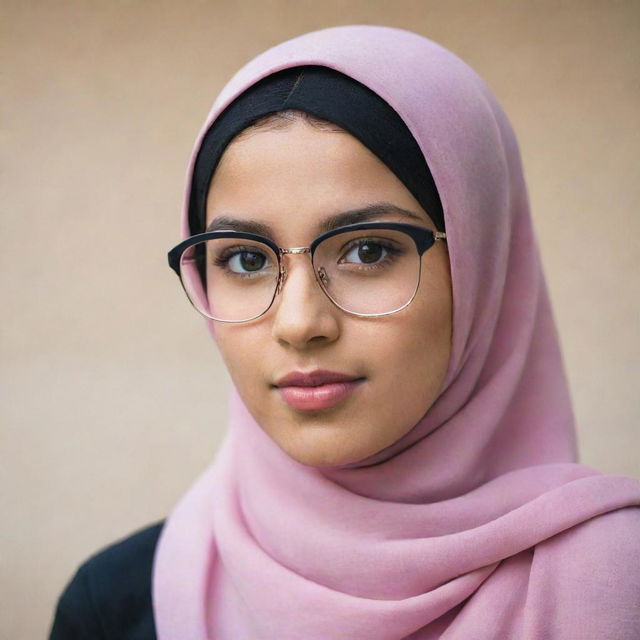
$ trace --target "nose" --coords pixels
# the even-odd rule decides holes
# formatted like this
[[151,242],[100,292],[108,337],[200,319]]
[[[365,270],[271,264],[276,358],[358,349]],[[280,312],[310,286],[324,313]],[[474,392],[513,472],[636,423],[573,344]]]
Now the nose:
[[274,316],[272,328],[272,335],[279,343],[289,345],[299,350],[307,348],[313,343],[330,343],[338,338],[340,331],[340,310],[332,303],[321,289],[315,278],[310,260],[308,255],[283,255],[282,259],[286,272],[286,278],[274,302]]

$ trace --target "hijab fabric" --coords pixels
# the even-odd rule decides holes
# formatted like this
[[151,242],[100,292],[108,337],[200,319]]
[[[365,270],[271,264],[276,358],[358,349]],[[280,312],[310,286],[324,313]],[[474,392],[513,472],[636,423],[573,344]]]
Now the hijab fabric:
[[224,151],[234,136],[256,121],[261,116],[289,109],[298,109],[338,125],[356,137],[394,172],[430,216],[439,231],[445,231],[442,207],[434,181],[420,148],[398,113],[375,93],[357,81],[333,69],[319,66],[304,66],[285,69],[262,79],[241,94],[218,116],[202,139],[193,168],[190,195],[189,215],[190,233],[195,234],[205,230],[207,196],[214,171]]
[[[453,333],[450,363],[437,400],[416,425],[395,443],[366,459],[347,466],[315,468],[291,460],[256,423],[234,387],[231,393],[227,434],[214,459],[170,514],[160,537],[153,566],[153,608],[159,640],[288,640],[487,639],[630,640],[640,638],[640,480],[601,473],[578,463],[574,421],[557,333],[534,234],[517,141],[505,114],[479,76],[455,55],[420,35],[395,28],[361,25],[333,27],[305,34],[267,50],[244,66],[219,93],[195,145],[189,175],[206,131],[232,101],[264,77],[295,66],[316,65],[338,70],[374,91],[400,115],[423,152],[440,195],[447,232],[453,291]],[[189,237],[189,179],[182,222],[183,237]]]

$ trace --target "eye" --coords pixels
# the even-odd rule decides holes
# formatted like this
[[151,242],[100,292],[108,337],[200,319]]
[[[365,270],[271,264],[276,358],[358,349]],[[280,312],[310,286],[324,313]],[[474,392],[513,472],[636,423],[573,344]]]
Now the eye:
[[371,239],[358,239],[344,255],[340,262],[350,262],[364,264],[374,264],[387,257],[389,253],[393,253],[393,247],[387,243],[379,240]]
[[228,263],[230,270],[237,273],[250,272],[255,272],[262,268],[266,262],[266,257],[265,255],[255,251],[244,251],[233,254],[228,260]]
[[266,274],[270,265],[270,260],[269,256],[258,248],[253,246],[233,246],[222,250],[217,256],[215,250],[213,253],[213,264],[221,269],[225,272],[230,275],[250,277],[254,275]]

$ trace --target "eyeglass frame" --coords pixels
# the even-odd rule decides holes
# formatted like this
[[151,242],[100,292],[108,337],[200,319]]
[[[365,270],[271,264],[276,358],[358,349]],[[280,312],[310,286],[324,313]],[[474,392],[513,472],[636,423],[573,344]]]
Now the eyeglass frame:
[[[267,313],[284,286],[287,274],[282,257],[286,254],[309,254],[317,284],[330,301],[343,312],[361,317],[376,317],[394,314],[406,308],[414,299],[419,287],[421,279],[422,255],[439,241],[446,241],[446,233],[411,224],[379,221],[358,223],[341,226],[323,233],[316,237],[308,247],[281,248],[270,238],[249,232],[229,230],[207,231],[190,237],[180,242],[168,252],[168,262],[171,269],[176,273],[187,296],[192,305],[201,315],[217,322],[237,324],[253,321]],[[316,271],[313,262],[314,253],[318,245],[325,240],[339,234],[366,229],[386,229],[400,231],[410,236],[415,243],[419,258],[418,281],[414,292],[409,301],[399,308],[388,312],[369,314],[364,314],[344,309],[333,299],[324,287]],[[197,308],[186,288],[181,273],[181,258],[185,250],[198,243],[221,238],[236,238],[260,242],[272,249],[278,259],[278,278],[271,301],[265,310],[254,317],[244,320],[226,320],[210,317]]]

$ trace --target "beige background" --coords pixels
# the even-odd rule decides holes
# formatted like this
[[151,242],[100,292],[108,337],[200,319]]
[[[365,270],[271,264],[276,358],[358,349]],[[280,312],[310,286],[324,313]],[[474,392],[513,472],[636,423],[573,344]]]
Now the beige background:
[[478,69],[503,104],[519,136],[542,253],[559,328],[578,419],[582,461],[607,471],[640,476],[639,388],[640,370],[640,237],[638,160],[640,123],[640,2],[373,1],[165,2],[22,2],[2,2],[3,96],[7,98],[2,133],[4,149],[0,265],[2,293],[1,446],[2,579],[0,636],[14,640],[45,637],[56,597],[79,563],[97,548],[165,515],[212,457],[225,429],[227,376],[201,321],[188,305],[166,263],[166,252],[177,240],[185,168],[193,139],[215,95],[234,71],[264,48],[307,31],[337,24],[376,23],[409,28],[441,42]]

